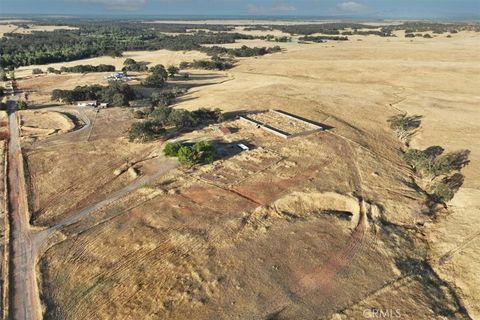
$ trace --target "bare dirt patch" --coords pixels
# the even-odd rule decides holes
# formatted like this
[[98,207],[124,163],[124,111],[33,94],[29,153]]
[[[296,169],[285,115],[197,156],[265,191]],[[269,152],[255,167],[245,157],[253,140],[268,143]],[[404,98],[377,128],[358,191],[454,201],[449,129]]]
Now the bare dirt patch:
[[20,128],[22,137],[29,139],[35,139],[58,134],[69,132],[77,128],[76,121],[76,116],[73,114],[63,113],[58,111],[28,110],[20,112]]

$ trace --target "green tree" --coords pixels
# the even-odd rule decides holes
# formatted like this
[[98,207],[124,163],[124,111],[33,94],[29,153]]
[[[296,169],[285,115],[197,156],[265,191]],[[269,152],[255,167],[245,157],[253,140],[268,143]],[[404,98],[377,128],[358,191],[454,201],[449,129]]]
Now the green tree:
[[123,65],[126,66],[133,65],[137,63],[134,59],[130,58],[128,58],[124,61]]
[[172,112],[172,108],[164,106],[162,106],[154,109],[154,110],[150,115],[150,117],[160,122],[165,125],[169,125],[171,124],[169,120],[170,113]]
[[151,67],[149,71],[153,74],[155,74],[159,75],[165,80],[167,80],[168,76],[168,75],[167,71],[163,65],[159,64],[156,65],[152,67]]
[[112,97],[111,104],[114,106],[122,107],[127,106],[129,106],[129,102],[125,94],[121,93],[115,93]]
[[172,66],[169,66],[167,70],[170,77],[175,77],[175,75],[179,72],[179,68],[175,66],[171,65]]
[[182,109],[173,109],[170,113],[168,119],[169,123],[181,128],[189,128],[193,127],[197,125],[197,123],[190,112],[186,110]]
[[0,69],[0,81],[8,81],[8,78],[4,69]]
[[198,160],[197,156],[198,156],[194,149],[190,147],[184,146],[183,146],[179,149],[178,154],[178,159],[181,164],[190,167],[196,164]]
[[391,117],[387,120],[390,124],[390,128],[394,131],[396,135],[401,141],[408,142],[410,138],[417,128],[419,128],[421,123],[421,116],[409,116],[406,114],[396,115]]
[[181,148],[182,147],[181,143],[177,142],[168,142],[165,146],[163,151],[166,156],[170,156],[174,157],[178,156],[179,151]]
[[20,100],[16,102],[16,109],[19,110],[26,110],[28,109],[28,105],[25,101],[21,100]]
[[166,131],[161,124],[155,121],[145,121],[141,122],[136,122],[132,124],[129,130],[128,134],[128,138],[130,142],[139,141],[143,142],[155,139],[162,136]]
[[160,88],[164,86],[165,80],[165,79],[162,74],[158,73],[152,73],[144,80],[143,85],[147,87],[149,87]]
[[193,148],[196,152],[198,156],[198,162],[203,163],[212,163],[214,160],[215,154],[215,150],[213,144],[209,141],[201,141],[196,143],[193,147]]
[[455,195],[455,191],[447,184],[440,182],[441,183],[437,184],[434,190],[433,196],[435,200],[436,201],[445,203],[453,199],[454,195]]
[[186,146],[182,146],[179,148],[177,153],[179,162],[186,166],[192,166],[196,164],[200,164],[213,163],[215,156],[215,150],[211,142],[207,141],[202,141],[195,143],[192,147]]

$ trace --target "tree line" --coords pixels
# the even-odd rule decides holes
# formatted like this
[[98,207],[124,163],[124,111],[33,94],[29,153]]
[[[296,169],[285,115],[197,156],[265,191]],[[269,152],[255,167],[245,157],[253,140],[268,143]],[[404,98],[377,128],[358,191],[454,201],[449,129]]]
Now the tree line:
[[[424,190],[428,195],[431,200],[440,203],[445,203],[453,199],[455,194],[463,184],[464,178],[460,171],[469,163],[469,159],[470,151],[465,149],[444,154],[445,149],[440,146],[432,146],[423,150],[412,148],[407,148],[402,154],[402,158],[415,172],[421,181]],[[421,117],[416,115],[412,116],[406,114],[394,115],[387,120],[391,128],[399,139],[408,147],[411,136],[417,131],[421,124]]]
[[135,24],[119,24],[114,22],[110,24],[79,25],[79,29],[69,30],[39,31],[27,34],[13,33],[6,33],[0,40],[0,66],[7,68],[36,64],[44,64],[69,61],[105,55],[116,56],[121,56],[123,51],[134,50],[154,50],[165,49],[177,51],[182,50],[195,50],[204,51],[202,44],[216,44],[233,43],[239,39],[254,39],[254,36],[237,33],[217,32],[198,32],[191,34],[168,35],[160,32],[146,24],[139,25]]
[[[117,69],[113,65],[101,64],[97,66],[91,65],[79,65],[68,67],[63,66],[58,69],[51,67],[47,68],[47,73],[53,73],[57,74],[64,73],[78,73],[101,72],[113,72]],[[32,71],[32,74],[40,74],[44,73],[42,69],[38,68],[34,68]]]
[[71,104],[76,101],[95,100],[115,106],[128,106],[130,101],[135,100],[135,93],[131,87],[128,84],[116,82],[110,82],[108,86],[93,85],[89,86],[78,86],[71,90],[56,89],[52,91],[51,99],[54,101],[58,101]]
[[347,41],[348,39],[348,37],[344,36],[325,36],[321,35],[323,36],[304,36],[299,38],[299,40],[304,41],[309,41],[318,43],[322,43],[328,41],[326,40],[341,41]]

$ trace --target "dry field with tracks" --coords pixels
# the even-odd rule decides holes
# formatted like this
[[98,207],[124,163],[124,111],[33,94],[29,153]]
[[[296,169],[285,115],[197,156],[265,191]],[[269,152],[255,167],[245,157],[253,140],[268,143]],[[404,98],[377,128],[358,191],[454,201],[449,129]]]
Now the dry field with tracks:
[[[233,134],[226,136],[218,135],[218,126],[210,126],[180,137],[187,140],[208,138],[223,146],[247,143],[252,150],[229,154],[214,163],[195,169],[176,169],[63,230],[45,252],[39,264],[42,278],[42,297],[48,319],[183,319],[187,318],[206,319],[359,319],[369,308],[399,309],[405,319],[434,318],[441,314],[457,320],[480,317],[480,298],[478,273],[480,266],[478,226],[479,218],[480,162],[478,95],[480,66],[479,34],[463,32],[450,38],[421,39],[354,37],[351,41],[289,46],[284,52],[263,57],[242,59],[222,80],[192,87],[177,106],[190,109],[201,107],[219,108],[232,113],[280,109],[328,126],[329,130],[285,140],[235,119],[225,124]],[[117,165],[161,151],[161,143],[133,144],[126,141],[115,127],[130,123],[121,110],[101,110],[90,139],[76,138],[69,144],[48,144],[26,152],[38,224],[48,224],[71,211],[102,198],[132,181],[125,174],[115,179],[113,172]],[[401,144],[394,137],[385,120],[401,112],[422,115],[422,128],[411,142],[415,147],[442,146],[448,151],[466,148],[471,149],[471,163],[464,171],[466,183],[453,200],[449,212],[434,221],[423,212],[424,196],[410,186],[411,171],[400,159]],[[20,86],[35,86],[35,78],[20,81]],[[154,56],[144,55],[134,59],[152,62]],[[438,262],[446,253],[450,257],[444,264]],[[175,62],[186,60],[177,54]]]

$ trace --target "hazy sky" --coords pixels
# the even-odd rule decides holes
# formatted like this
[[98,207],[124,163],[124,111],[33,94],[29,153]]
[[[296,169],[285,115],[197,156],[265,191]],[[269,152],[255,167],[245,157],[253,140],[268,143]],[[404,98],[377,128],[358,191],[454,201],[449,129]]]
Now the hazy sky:
[[480,0],[355,0],[351,1],[333,0],[0,0],[0,14],[12,13],[37,14],[71,14],[112,15],[135,14],[168,15],[259,15],[304,16],[325,16],[346,15],[364,17],[392,18],[396,17],[431,18],[480,17]]

